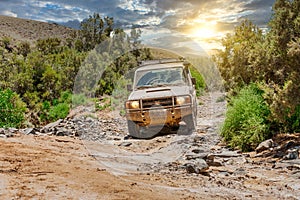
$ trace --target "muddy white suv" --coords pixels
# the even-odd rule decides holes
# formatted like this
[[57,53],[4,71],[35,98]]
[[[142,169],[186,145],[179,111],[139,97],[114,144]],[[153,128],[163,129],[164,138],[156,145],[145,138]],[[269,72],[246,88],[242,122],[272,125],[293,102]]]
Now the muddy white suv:
[[159,133],[162,128],[170,128],[170,130],[177,130],[182,127],[186,132],[190,133],[194,130],[196,126],[197,104],[196,100],[195,81],[191,76],[187,63],[183,61],[173,60],[155,60],[143,62],[139,68],[135,72],[133,86],[130,86],[131,92],[125,104],[126,112],[126,116],[128,124],[128,130],[130,135],[136,138],[151,138]]

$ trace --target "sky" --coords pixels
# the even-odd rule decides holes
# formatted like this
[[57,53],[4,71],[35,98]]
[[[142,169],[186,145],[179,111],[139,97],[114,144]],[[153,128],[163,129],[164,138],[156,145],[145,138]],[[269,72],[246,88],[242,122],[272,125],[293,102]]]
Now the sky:
[[266,28],[272,14],[272,6],[276,0],[188,0],[184,1],[180,0],[44,0],[0,0],[0,15],[3,15],[49,22],[54,22],[62,24],[75,24],[96,13],[114,18],[115,24],[127,28],[133,26],[141,29],[143,42],[147,45],[169,49],[174,49],[187,46],[190,49],[209,52],[210,50],[221,48],[219,41],[223,37],[228,33],[232,33],[235,26],[239,24],[243,19],[248,19],[261,28]]

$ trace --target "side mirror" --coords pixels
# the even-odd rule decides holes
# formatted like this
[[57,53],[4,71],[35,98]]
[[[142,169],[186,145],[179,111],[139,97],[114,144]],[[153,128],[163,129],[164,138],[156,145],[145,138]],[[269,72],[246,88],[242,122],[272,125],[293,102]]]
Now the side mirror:
[[128,85],[127,86],[127,91],[131,92],[132,90],[132,85],[130,84]]
[[196,85],[196,80],[193,76],[191,79],[192,80],[192,84],[195,85]]

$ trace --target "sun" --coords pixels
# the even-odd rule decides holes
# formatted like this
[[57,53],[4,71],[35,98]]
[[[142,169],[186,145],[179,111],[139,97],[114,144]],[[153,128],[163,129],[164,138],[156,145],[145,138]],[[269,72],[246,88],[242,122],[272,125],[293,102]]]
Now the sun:
[[195,29],[191,31],[191,36],[199,39],[208,39],[213,37],[217,34],[216,33],[214,30],[203,27],[204,28],[199,27],[201,28],[195,28]]
[[202,23],[195,24],[193,27],[194,28],[191,28],[189,33],[191,37],[198,39],[209,39],[215,37],[217,34],[216,30],[215,32],[216,24],[218,24],[214,21],[206,22],[208,21],[202,21]]

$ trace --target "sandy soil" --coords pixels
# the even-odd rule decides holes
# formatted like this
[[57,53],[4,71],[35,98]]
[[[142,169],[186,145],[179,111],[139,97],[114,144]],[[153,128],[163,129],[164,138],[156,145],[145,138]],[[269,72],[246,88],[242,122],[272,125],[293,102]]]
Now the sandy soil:
[[91,156],[89,156],[88,152],[80,140],[66,137],[55,137],[51,136],[45,137],[38,137],[32,136],[20,135],[11,139],[0,139],[0,195],[1,199],[139,199],[143,196],[143,199],[176,199],[180,198],[184,199],[190,196],[181,191],[166,190],[163,188],[159,188],[146,184],[141,184],[122,177],[115,176],[109,173]]

